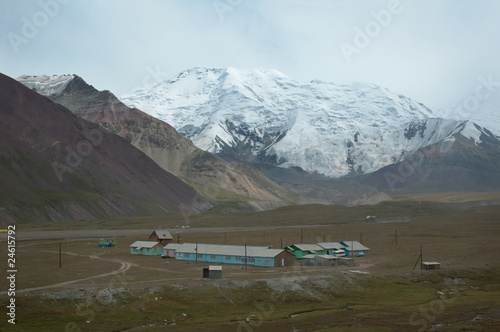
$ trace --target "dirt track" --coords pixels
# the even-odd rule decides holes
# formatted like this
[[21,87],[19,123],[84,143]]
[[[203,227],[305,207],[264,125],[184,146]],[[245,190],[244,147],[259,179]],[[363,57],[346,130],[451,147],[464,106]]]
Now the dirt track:
[[[38,287],[22,289],[17,290],[18,293],[28,292],[42,290],[51,288],[55,288],[62,287],[74,284],[79,282],[105,277],[116,275],[125,272],[131,268],[135,264],[119,259],[108,259],[102,258],[96,255],[82,255],[77,253],[71,252],[63,252],[61,253],[73,256],[81,256],[88,257],[92,259],[100,259],[106,261],[120,263],[121,265],[119,268],[113,271],[84,278],[62,282],[50,285]],[[56,251],[44,251],[46,252],[59,253]],[[5,294],[8,292],[0,292],[0,294]]]

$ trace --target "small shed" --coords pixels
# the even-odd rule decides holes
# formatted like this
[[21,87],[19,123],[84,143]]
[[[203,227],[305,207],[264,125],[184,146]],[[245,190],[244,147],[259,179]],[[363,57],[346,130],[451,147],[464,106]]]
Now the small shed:
[[151,235],[150,234],[149,240],[154,241],[156,241],[164,245],[165,245],[172,242],[173,238],[171,234],[168,230],[164,229],[155,229]]
[[431,262],[422,262],[422,269],[427,270],[436,269],[440,269],[440,263],[438,262],[433,261]]
[[178,248],[182,246],[182,244],[176,243],[169,243],[162,248],[162,257],[175,258],[175,253]]
[[160,243],[152,241],[137,241],[130,245],[130,254],[141,255],[158,256],[162,254],[162,251],[163,245]]
[[221,279],[222,277],[222,266],[217,266],[211,265],[207,268],[204,268],[203,271],[203,278],[206,279]]
[[278,254],[277,253],[274,257],[274,267],[281,267],[294,266],[296,261],[294,255],[284,250],[276,249],[271,249],[273,250],[277,250]]
[[98,242],[98,247],[112,247],[116,246],[116,239],[112,238],[100,238]]

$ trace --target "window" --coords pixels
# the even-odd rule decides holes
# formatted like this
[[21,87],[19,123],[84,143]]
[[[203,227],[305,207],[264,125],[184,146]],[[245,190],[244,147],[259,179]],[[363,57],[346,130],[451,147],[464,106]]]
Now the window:
[[241,256],[236,256],[235,259],[237,261],[241,261]]
[[271,264],[271,260],[269,259],[265,259],[265,264]]
[[231,260],[231,256],[228,255],[224,258],[227,260]]
[[203,255],[201,254],[197,254],[197,256],[198,258],[202,258]]
[[184,253],[184,257],[189,257],[190,254],[188,253]]
[[216,255],[213,255],[213,254],[209,257],[212,259],[216,259]]

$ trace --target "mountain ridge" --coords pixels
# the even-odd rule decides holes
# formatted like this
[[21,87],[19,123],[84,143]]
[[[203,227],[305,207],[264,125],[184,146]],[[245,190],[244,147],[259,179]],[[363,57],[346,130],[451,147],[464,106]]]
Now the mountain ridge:
[[[277,71],[239,70],[232,68],[197,68],[185,71],[149,89],[145,89],[119,98],[127,105],[140,108],[150,114],[169,123],[200,148],[226,157],[250,163],[263,163],[285,168],[294,167],[333,178],[356,174],[368,174],[388,165],[402,161],[426,146],[455,135],[462,128],[466,128],[467,120],[442,119],[443,112],[429,109],[425,105],[373,84],[355,83],[349,86],[319,81],[304,83],[298,82]],[[477,138],[481,133],[473,127],[462,133],[468,138]]]
[[183,210],[200,213],[213,205],[185,183],[164,170],[124,139],[106,131],[97,125],[78,117],[61,105],[29,89],[15,80],[0,73],[0,130],[3,139],[0,151],[0,173],[2,177],[0,196],[0,220],[5,221],[31,221],[95,219],[122,216],[159,214]]
[[[137,106],[151,115],[167,122],[181,134],[193,140],[194,145],[215,153],[224,160],[251,165],[280,186],[308,199],[301,202],[337,203],[349,205],[374,202],[389,198],[378,191],[422,190],[424,178],[420,177],[415,181],[406,181],[403,186],[388,186],[381,170],[390,169],[394,174],[394,168],[418,157],[431,146],[449,147],[438,157],[442,174],[447,169],[454,172],[458,169],[470,179],[476,178],[473,173],[487,172],[492,176],[500,173],[500,169],[485,162],[465,163],[463,158],[456,158],[447,153],[456,142],[464,143],[460,137],[471,143],[459,145],[471,159],[486,154],[491,161],[496,160],[495,143],[500,144],[499,137],[471,121],[442,118],[445,112],[430,109],[421,103],[373,84],[357,83],[342,85],[315,80],[308,83],[298,82],[275,70],[240,70],[233,68],[207,68],[197,67],[183,72],[150,88],[136,91],[119,99],[113,95],[102,101],[118,109],[122,98],[130,107]],[[465,181],[426,181],[430,191],[452,189],[461,190],[459,184]],[[215,188],[203,182],[198,189],[210,192]],[[111,130],[125,137],[126,133],[115,128]],[[484,136],[491,140],[491,144],[483,145]],[[192,164],[183,170],[192,174]],[[196,187],[197,183],[190,181],[186,176],[185,181]],[[475,186],[475,190],[480,190],[485,181]],[[477,167],[472,173],[466,170],[470,166]],[[106,122],[94,119],[106,128]],[[104,112],[111,117],[117,112]],[[54,101],[62,96],[52,95]],[[101,96],[111,93],[104,91]],[[213,164],[211,169],[220,167]],[[439,182],[443,188],[436,187]]]
[[[33,76],[23,76],[18,78],[22,83],[40,93],[50,93],[50,97],[53,101],[64,105],[78,116],[100,125],[109,131],[123,137],[154,160],[161,167],[182,179],[199,190],[205,196],[215,199],[224,199],[253,200],[272,203],[263,203],[262,206],[283,206],[286,201],[290,201],[292,195],[275,184],[266,185],[262,183],[272,182],[256,171],[230,163],[214,155],[199,149],[188,139],[181,135],[170,125],[145,113],[138,109],[128,107],[109,91],[98,91],[77,75],[65,76],[69,80],[63,88],[54,93],[45,75],[40,80]],[[61,79],[51,75],[57,85]]]

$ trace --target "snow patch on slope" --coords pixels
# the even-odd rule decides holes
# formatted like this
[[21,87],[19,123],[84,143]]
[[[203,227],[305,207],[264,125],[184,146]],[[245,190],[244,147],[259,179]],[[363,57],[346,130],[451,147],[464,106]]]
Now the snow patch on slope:
[[40,94],[48,97],[60,94],[73,79],[75,75],[60,75],[62,76],[55,75],[49,76],[45,75],[33,76],[27,75],[23,75],[19,77],[16,80],[29,88]]
[[480,137],[483,133],[473,122],[469,121],[467,121],[464,125],[463,131],[462,129],[460,133],[465,137],[471,139],[477,144],[481,143],[481,141]]

